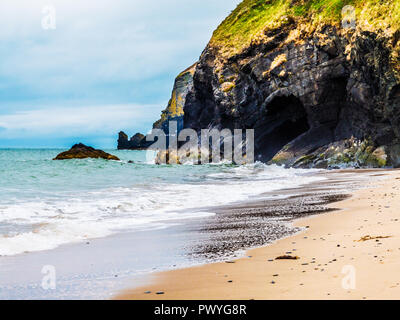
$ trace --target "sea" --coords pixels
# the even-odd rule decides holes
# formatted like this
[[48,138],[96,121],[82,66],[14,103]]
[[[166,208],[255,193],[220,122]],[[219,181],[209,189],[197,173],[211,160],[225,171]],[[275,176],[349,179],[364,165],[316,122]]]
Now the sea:
[[[287,188],[293,188],[323,179],[322,175],[313,174],[316,170],[288,169],[274,165],[257,163],[239,166],[228,163],[201,165],[158,165],[154,163],[155,154],[151,151],[136,151],[104,150],[119,157],[122,161],[110,161],[99,159],[88,159],[56,161],[52,159],[63,150],[55,149],[0,149],[0,261],[9,266],[9,275],[3,272],[4,279],[1,281],[0,269],[0,298],[15,297],[32,297],[32,290],[23,290],[17,296],[11,286],[21,286],[21,282],[9,284],[10,277],[20,279],[15,270],[19,268],[23,275],[26,271],[22,268],[34,260],[38,261],[54,250],[60,250],[68,245],[89,243],[94,239],[106,239],[110,237],[148,233],[156,235],[159,230],[170,239],[168,232],[175,230],[181,224],[216,215],[212,208],[262,198],[264,193]],[[2,281],[8,283],[11,289],[1,292]]]
[[2,149],[0,153],[0,255],[15,255],[28,252],[53,249],[61,245],[73,242],[84,241],[91,238],[105,237],[115,233],[147,229],[167,228],[177,220],[196,218],[214,215],[206,208],[244,201],[263,193],[279,189],[298,186],[315,181],[321,178],[309,174],[310,170],[289,169],[257,163],[251,165],[237,166],[229,164],[207,165],[155,165],[151,151],[125,151],[107,150],[121,159],[121,161],[109,161],[98,159],[68,160],[59,161],[51,160],[62,150],[52,149]]

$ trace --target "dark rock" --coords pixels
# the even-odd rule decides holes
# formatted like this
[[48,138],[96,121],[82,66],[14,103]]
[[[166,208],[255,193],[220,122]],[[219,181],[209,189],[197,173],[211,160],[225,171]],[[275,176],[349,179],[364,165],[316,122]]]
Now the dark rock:
[[53,160],[60,160],[75,159],[96,158],[100,158],[108,160],[119,160],[119,158],[115,156],[105,152],[101,150],[95,149],[91,147],[85,145],[81,143],[77,144],[75,144],[70,150],[63,152],[56,156]]
[[[396,70],[399,64],[398,58],[392,54],[394,45],[398,45],[399,33],[392,35],[380,31],[372,32],[357,30],[350,37],[340,29],[329,25],[322,26],[299,39],[287,40],[289,31],[300,27],[301,22],[292,21],[287,28],[274,29],[270,40],[253,42],[240,53],[228,58],[210,43],[203,52],[199,60],[184,77],[178,76],[173,93],[181,92],[179,102],[183,109],[183,127],[198,130],[209,128],[223,129],[250,128],[255,129],[255,148],[256,160],[297,167],[340,168],[344,164],[353,167],[367,167],[400,166],[400,79]],[[171,117],[171,102],[157,123],[158,127]]]
[[140,133],[136,133],[130,140],[130,142],[134,145],[140,146],[142,142],[145,138],[145,136],[144,135]]
[[298,256],[284,255],[280,256],[279,256],[274,259],[276,260],[296,260],[301,259]]
[[145,149],[150,146],[153,142],[150,142],[146,141],[146,136],[140,133],[137,133],[132,137],[128,140],[128,135],[121,131],[119,134],[118,143],[118,147],[116,147],[120,150],[125,150],[123,149],[130,150],[141,150]]
[[118,145],[118,149],[128,149],[129,141],[128,135],[121,131],[120,133],[119,131]]

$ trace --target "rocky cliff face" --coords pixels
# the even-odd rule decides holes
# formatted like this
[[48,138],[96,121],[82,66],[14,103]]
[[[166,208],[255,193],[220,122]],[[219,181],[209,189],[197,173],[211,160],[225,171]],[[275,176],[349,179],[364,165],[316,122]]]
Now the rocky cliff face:
[[[177,121],[179,130],[183,128],[184,105],[185,103],[187,94],[193,89],[193,77],[196,65],[196,63],[182,72],[176,77],[171,97],[165,110],[163,110],[160,119],[153,124],[153,128],[161,129],[166,133],[168,133],[168,121]],[[124,132],[119,132],[118,145],[118,149],[123,149],[138,150],[147,148],[153,143],[146,141],[144,134],[137,133],[129,139],[128,135]]]
[[[184,121],[185,126],[197,129],[206,128],[210,126],[220,128],[254,128],[256,153],[260,161],[271,161],[292,165],[301,157],[315,152],[324,153],[322,147],[354,137],[360,140],[370,139],[373,147],[384,147],[390,155],[399,148],[400,138],[399,132],[400,88],[395,66],[391,64],[391,52],[393,45],[397,45],[396,39],[369,32],[358,32],[342,34],[334,26],[327,26],[295,41],[288,40],[290,29],[297,27],[294,23],[269,32],[270,41],[251,46],[242,53],[225,60],[220,58],[217,51],[209,46],[202,55],[196,69],[193,87],[186,98]],[[389,162],[397,165],[399,161],[394,157],[390,157]]]
[[162,129],[166,132],[168,131],[168,121],[176,121],[183,126],[184,109],[187,95],[188,93],[193,91],[193,76],[196,69],[196,63],[182,72],[176,77],[171,97],[169,101],[168,105],[161,115],[161,118],[153,124],[153,128],[157,128]]
[[310,18],[298,18],[284,14],[277,26],[267,28],[247,45],[237,52],[227,54],[225,47],[212,40],[204,51],[195,67],[193,78],[184,101],[184,126],[198,130],[209,127],[255,129],[255,144],[256,158],[261,161],[303,167],[334,167],[341,163],[357,166],[369,166],[400,165],[400,82],[399,71],[400,31],[387,26],[383,29],[358,27],[354,29],[343,29],[339,23],[322,23],[311,25]]
[[[341,10],[348,1],[315,0],[303,1],[272,1],[245,0],[238,7],[219,27],[197,63],[191,67],[190,80],[181,84],[179,91],[184,92],[179,101],[179,113],[183,118],[184,127],[198,130],[213,127],[220,129],[225,128],[255,129],[255,147],[256,159],[261,161],[299,167],[336,167],[343,164],[354,166],[400,166],[400,1],[396,0],[382,2],[364,1],[350,1],[354,6],[355,28],[343,28]],[[160,124],[168,118],[169,106],[161,117]]]

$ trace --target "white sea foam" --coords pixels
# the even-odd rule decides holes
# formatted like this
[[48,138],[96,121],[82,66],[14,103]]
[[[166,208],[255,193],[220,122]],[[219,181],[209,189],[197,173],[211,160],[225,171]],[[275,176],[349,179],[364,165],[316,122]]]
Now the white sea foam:
[[[175,183],[144,183],[131,186],[106,188],[77,193],[66,197],[31,200],[27,201],[23,199],[14,203],[0,204],[0,224],[7,224],[12,226],[6,236],[0,236],[0,255],[12,255],[28,252],[55,248],[61,245],[110,235],[114,233],[126,231],[164,228],[177,223],[183,219],[205,217],[214,214],[207,208],[246,200],[253,196],[259,195],[266,192],[296,186],[323,179],[302,170],[288,169],[256,163],[257,164],[238,167],[222,167],[220,171],[205,174],[201,179],[192,183],[183,182]],[[25,226],[21,232],[18,226]],[[189,166],[184,170],[192,170]]]

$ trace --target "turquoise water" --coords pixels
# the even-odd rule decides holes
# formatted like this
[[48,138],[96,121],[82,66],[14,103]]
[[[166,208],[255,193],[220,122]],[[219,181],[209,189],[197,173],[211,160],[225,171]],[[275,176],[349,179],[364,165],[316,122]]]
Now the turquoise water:
[[281,168],[257,163],[253,165],[235,166],[226,164],[195,166],[191,165],[159,166],[154,164],[154,154],[143,151],[127,151],[105,150],[119,157],[122,161],[109,161],[97,159],[55,161],[51,160],[62,150],[16,149],[0,149],[0,255],[13,255],[27,252],[52,249],[64,244],[102,237],[121,232],[163,228],[178,224],[180,220],[213,215],[211,207],[245,200],[268,191],[289,187],[293,187],[319,179],[308,171]]
[[[0,200],[12,202],[18,199],[35,199],[43,197],[56,198],[64,196],[68,197],[80,191],[98,190],[103,188],[139,186],[142,184],[147,185],[151,183],[194,183],[206,178],[209,173],[220,172],[221,167],[213,166],[193,166],[189,172],[186,167],[178,166],[159,166],[146,159],[146,151],[127,151],[105,150],[117,156],[123,161],[118,162],[93,159],[58,161],[51,160],[63,150],[30,149],[0,149]],[[133,160],[134,164],[128,163]]]

